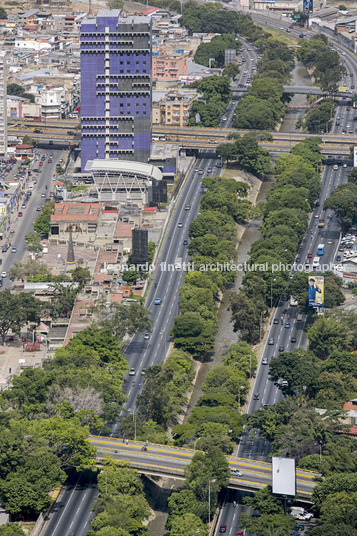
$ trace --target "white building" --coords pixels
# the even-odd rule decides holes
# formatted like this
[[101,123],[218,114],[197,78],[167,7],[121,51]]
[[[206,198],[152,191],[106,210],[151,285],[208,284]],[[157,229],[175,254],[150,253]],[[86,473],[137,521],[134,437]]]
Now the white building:
[[31,39],[20,37],[16,37],[14,46],[15,50],[24,51],[41,51],[45,50],[49,51],[52,48],[50,43],[48,42],[40,41],[36,39]]
[[7,158],[7,60],[5,52],[0,52],[0,154]]
[[31,88],[31,92],[35,94],[35,102],[41,105],[42,115],[42,120],[49,119],[60,119],[62,115],[66,108],[66,92],[64,87],[52,87],[38,86],[34,92],[34,88]]

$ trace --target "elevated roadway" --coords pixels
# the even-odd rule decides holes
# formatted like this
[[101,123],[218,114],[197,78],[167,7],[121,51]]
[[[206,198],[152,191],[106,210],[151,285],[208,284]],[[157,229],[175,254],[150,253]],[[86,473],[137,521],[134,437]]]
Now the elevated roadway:
[[[142,474],[161,476],[172,478],[184,479],[184,469],[190,463],[195,451],[191,450],[154,444],[149,446],[147,451],[141,451],[142,444],[131,441],[126,445],[123,440],[98,436],[91,436],[88,441],[97,448],[97,459],[101,460],[107,453],[117,459],[125,459]],[[270,463],[231,456],[226,456],[231,472],[228,488],[250,491],[256,491],[272,484],[272,469]],[[315,479],[318,475],[308,471],[303,471],[298,469],[296,474],[297,482],[297,496],[306,500],[310,500],[315,484]],[[233,475],[232,470],[238,470],[242,473],[240,477]]]

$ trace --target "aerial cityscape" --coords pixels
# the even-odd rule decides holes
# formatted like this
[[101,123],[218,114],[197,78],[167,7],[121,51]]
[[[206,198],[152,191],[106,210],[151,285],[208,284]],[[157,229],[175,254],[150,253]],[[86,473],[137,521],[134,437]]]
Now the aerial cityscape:
[[0,10],[0,536],[302,536],[357,536],[357,3],[310,0],[153,0],[142,3],[129,0],[2,0]]

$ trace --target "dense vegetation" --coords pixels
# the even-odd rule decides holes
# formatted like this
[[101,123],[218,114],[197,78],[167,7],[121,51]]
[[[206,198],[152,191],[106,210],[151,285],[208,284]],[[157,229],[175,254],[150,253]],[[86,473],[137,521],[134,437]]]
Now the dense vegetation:
[[[219,126],[220,119],[224,111],[226,106],[231,99],[232,95],[230,88],[230,78],[227,76],[221,76],[213,75],[191,85],[197,88],[198,93],[202,94],[205,100],[195,100],[191,108],[188,125],[195,126],[214,127]],[[199,119],[197,122],[197,115]]]
[[333,99],[329,98],[326,98],[321,101],[315,107],[305,114],[304,119],[300,122],[297,123],[297,127],[302,126],[310,133],[314,133],[329,132],[332,126],[335,113],[337,107],[337,103]]
[[[274,186],[270,190],[265,203],[262,207],[263,217],[263,223],[261,227],[262,238],[255,242],[251,249],[250,256],[250,269],[244,277],[242,286],[239,292],[231,295],[232,316],[235,328],[239,331],[241,339],[251,343],[257,342],[260,336],[262,319],[267,313],[269,308],[286,290],[289,280],[289,271],[288,267],[294,260],[299,244],[307,229],[308,220],[307,215],[319,194],[320,188],[320,180],[316,172],[316,163],[322,162],[318,139],[311,138],[296,146],[289,154],[283,154],[277,159],[275,169],[276,178]],[[273,273],[272,266],[282,264],[282,269],[277,270]]]
[[308,69],[313,69],[313,74],[318,85],[324,90],[331,92],[336,90],[342,75],[345,69],[341,63],[340,57],[336,51],[331,50],[326,36],[322,34],[315,34],[310,40],[304,39],[299,42],[299,47],[297,51],[297,59],[302,62]]
[[287,96],[283,94],[283,83],[289,78],[289,74],[294,66],[294,54],[292,50],[286,47],[285,43],[276,38],[268,36],[263,36],[254,41],[255,46],[260,50],[262,57],[257,66],[257,75],[253,78],[252,83],[247,92],[240,101],[236,108],[233,122],[233,126],[237,128],[247,129],[270,130],[274,129],[278,122],[285,114],[284,102],[286,102]]
[[230,161],[235,163],[238,167],[259,177],[262,177],[272,172],[271,159],[268,151],[258,145],[257,136],[255,133],[250,133],[243,136],[234,136],[234,142],[220,144],[217,148],[217,153],[225,161]]
[[[264,437],[271,441],[273,454],[297,458],[300,467],[321,473],[326,478],[315,486],[313,496],[313,509],[320,518],[320,525],[309,532],[309,535],[332,534],[331,525],[335,524],[335,534],[354,534],[357,529],[356,517],[352,513],[356,504],[357,484],[357,460],[354,437],[348,435],[349,425],[344,424],[343,404],[355,396],[357,386],[357,314],[336,309],[332,309],[323,316],[316,317],[315,321],[308,330],[309,350],[299,349],[289,352],[284,352],[272,360],[270,366],[270,377],[284,394],[284,399],[273,406],[263,407],[248,417],[248,423],[252,430],[260,430]],[[287,380],[287,384],[282,385],[281,379]]]
[[215,37],[208,43],[201,43],[198,47],[194,56],[194,61],[199,64],[208,67],[210,57],[215,59],[211,66],[214,67],[223,67],[225,63],[225,49],[233,49],[238,50],[242,44],[237,40],[230,34],[225,33]]
[[148,536],[148,529],[147,525],[142,523],[149,517],[151,511],[145,497],[143,484],[137,471],[129,467],[127,462],[123,461],[117,461],[109,458],[104,460],[103,467],[98,475],[98,485],[99,495],[94,504],[93,509],[95,516],[91,523],[92,530],[88,531],[88,536]]

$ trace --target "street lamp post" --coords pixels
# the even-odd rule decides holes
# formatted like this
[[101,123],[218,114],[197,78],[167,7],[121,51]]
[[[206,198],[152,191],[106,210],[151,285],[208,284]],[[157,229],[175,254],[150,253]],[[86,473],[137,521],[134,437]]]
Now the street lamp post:
[[208,498],[208,525],[210,526],[211,521],[210,512],[211,503],[210,499],[211,489],[211,482],[213,483],[217,480],[213,479],[211,480],[209,480],[208,491],[209,491]]
[[275,283],[276,279],[275,278],[271,280],[271,290],[270,288],[271,292],[270,295],[271,301],[270,299],[271,303],[271,310],[273,306],[273,280]]
[[239,386],[238,391],[238,401],[239,411],[240,413],[241,403],[241,390],[244,390],[244,386]]
[[135,411],[133,411],[133,415],[134,431],[134,441],[136,441],[137,432],[136,421],[136,415]]

